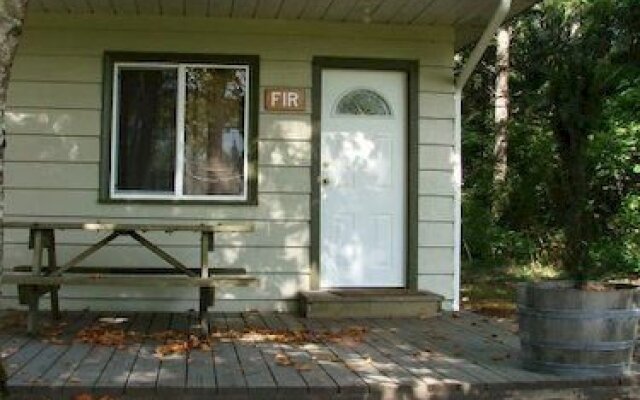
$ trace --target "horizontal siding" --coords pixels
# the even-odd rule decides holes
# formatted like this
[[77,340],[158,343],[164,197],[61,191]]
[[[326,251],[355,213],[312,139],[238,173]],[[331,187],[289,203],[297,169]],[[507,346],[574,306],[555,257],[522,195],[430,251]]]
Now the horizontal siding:
[[455,106],[453,94],[446,94],[422,92],[419,97],[419,115],[423,118],[427,117],[434,118],[455,118]]
[[[67,56],[53,55],[49,56],[37,55],[26,55],[20,54],[15,57],[11,79],[14,81],[51,82],[51,81],[66,82],[101,83],[103,74],[102,67],[102,58],[95,56]],[[52,64],[57,67],[51,68]]]
[[[7,130],[10,135],[63,136],[90,136],[99,137],[100,131],[101,110],[58,109],[49,107],[35,108],[9,106],[6,116]],[[311,116],[304,114],[270,114],[264,113],[259,116],[259,139],[264,140],[276,140],[309,141],[311,137]]]
[[[10,107],[7,111],[5,120],[8,133],[12,135],[25,135],[29,134],[43,136],[41,135],[69,136],[99,136],[100,130],[101,112],[98,110],[80,110],[36,108]],[[9,151],[6,156],[10,156]]]
[[311,116],[300,114],[265,114],[260,115],[259,126],[259,137],[262,141],[266,139],[273,140],[311,140]]
[[438,222],[453,222],[454,200],[453,196],[421,196],[419,200],[419,221]]
[[418,287],[423,290],[427,290],[443,296],[447,300],[453,300],[454,296],[454,274],[424,274],[418,276]]
[[[49,135],[43,135],[11,135],[10,148],[5,157],[6,162],[52,162],[99,163],[100,137]],[[308,167],[310,163],[311,144],[307,141],[260,141],[258,148],[258,159],[259,165],[269,166]]]
[[[234,34],[238,31],[259,35],[295,35],[306,38],[311,37],[333,38],[342,39],[354,36],[364,36],[371,40],[392,42],[398,40],[408,40],[414,42],[443,43],[452,47],[454,36],[453,28],[444,26],[404,26],[364,25],[360,23],[343,23],[335,24],[323,22],[307,21],[280,21],[236,19],[182,18],[160,18],[149,16],[138,16],[133,18],[121,17],[117,18],[96,16],[76,16],[72,19],[63,15],[48,14],[44,15],[32,14],[28,21],[29,27],[50,28],[57,29],[70,27],[80,30],[114,30],[130,32],[158,31],[209,32],[219,35],[228,34]],[[156,0],[145,0],[144,2],[157,4]]]
[[452,260],[454,255],[454,251],[453,247],[429,248],[423,248],[425,247],[419,249],[418,254],[418,261],[419,265],[418,274],[452,274]]
[[[5,167],[6,175],[5,188],[12,189],[78,189],[98,189],[99,175],[99,169],[98,164],[63,163],[47,164],[36,162],[6,162]],[[309,167],[294,167],[288,168],[263,166],[258,169],[258,186],[259,192],[270,193],[310,193]]]
[[418,227],[419,231],[419,246],[424,247],[453,247],[454,235],[453,222],[420,222]]
[[424,66],[424,65],[420,67],[419,86],[421,92],[450,93],[453,93],[454,89],[454,75],[452,67],[442,67]]
[[419,193],[422,195],[438,195],[453,196],[454,192],[453,187],[454,178],[453,171],[419,171]]
[[31,189],[5,189],[6,217],[37,215],[44,217],[66,216],[76,218],[87,218],[93,220],[103,218],[153,218],[163,220],[167,219],[200,222],[208,220],[214,221],[223,220],[309,220],[309,194],[278,194],[262,193],[258,199],[258,206],[235,206],[195,204],[181,205],[117,204],[99,204],[97,190]]
[[260,82],[266,83],[271,86],[284,86],[288,87],[295,86],[310,89],[312,85],[312,75],[310,66],[308,61],[274,61],[266,60],[261,62],[260,69]]
[[72,83],[12,81],[9,86],[8,95],[8,107],[37,107],[63,109],[72,109],[101,110],[102,85],[97,83]]
[[454,147],[448,146],[420,145],[419,151],[420,169],[423,170],[453,170],[454,166]]
[[311,166],[311,143],[307,141],[259,141],[259,155],[258,157],[260,165],[283,166]]
[[454,146],[454,119],[440,119],[422,118],[419,123],[420,135],[420,143],[423,144],[447,145]]
[[143,33],[109,30],[102,31],[90,30],[79,32],[72,29],[60,29],[54,30],[33,28],[25,31],[22,41],[22,55],[52,55],[101,56],[103,49],[116,49],[126,51],[175,52],[179,48],[181,52],[202,53],[223,53],[236,54],[240,52],[258,54],[265,60],[306,61],[317,55],[329,55],[346,57],[383,55],[390,58],[414,59],[424,54],[425,65],[450,67],[452,63],[452,45],[445,43],[416,42],[411,40],[377,41],[360,35],[349,37],[329,39],[325,37],[301,37],[294,34],[284,35],[254,35],[238,32],[224,37],[216,36],[209,32],[149,31]]
[[10,147],[10,151],[6,152],[5,160],[8,162],[62,162],[85,163],[98,163],[100,150],[99,136],[90,137],[78,136],[44,135],[11,135],[8,143]]
[[[90,17],[74,18],[36,16],[29,18],[10,81],[7,118],[8,148],[6,155],[6,215],[8,220],[86,220],[109,219],[117,222],[176,223],[212,221],[253,221],[257,227],[254,233],[217,235],[213,261],[223,266],[245,267],[261,278],[261,288],[219,291],[219,306],[228,311],[253,309],[291,309],[298,291],[309,288],[309,223],[311,144],[312,131],[311,114],[312,59],[315,55],[419,60],[420,139],[419,228],[419,283],[427,282],[425,276],[443,276],[451,272],[453,236],[452,160],[453,144],[453,42],[450,28],[383,28],[364,25],[233,21],[189,20],[165,18]],[[266,113],[261,89],[258,126],[259,204],[255,206],[136,204],[99,204],[97,191],[102,97],[102,57],[105,50],[156,51],[206,53],[256,54],[260,56],[260,88],[289,86],[306,88],[307,110],[297,113]],[[63,293],[63,304],[125,309],[132,303],[117,301],[119,296],[133,296],[137,309],[164,309],[178,305],[196,307],[195,291],[176,290],[159,293],[133,288],[97,289],[89,295],[86,288],[68,288]],[[126,239],[119,239],[85,262],[94,266],[109,263],[137,266],[156,265],[156,259]],[[148,238],[189,263],[197,263],[197,235],[189,233],[148,233]],[[5,265],[29,262],[25,230],[8,229],[5,236]],[[57,234],[62,261],[105,234],[68,231]],[[4,293],[12,297],[11,288]]]
[[[24,55],[20,54],[15,58],[12,78],[12,82],[16,83],[20,82],[31,83],[36,82],[45,83],[102,84],[103,75],[102,56],[96,56]],[[260,81],[270,86],[296,87],[311,88],[311,71],[309,60],[294,61],[272,60],[263,60],[260,66]],[[453,92],[453,70],[449,67],[420,66],[419,85],[420,91],[427,93],[445,94]],[[49,67],[56,64],[56,68]]]

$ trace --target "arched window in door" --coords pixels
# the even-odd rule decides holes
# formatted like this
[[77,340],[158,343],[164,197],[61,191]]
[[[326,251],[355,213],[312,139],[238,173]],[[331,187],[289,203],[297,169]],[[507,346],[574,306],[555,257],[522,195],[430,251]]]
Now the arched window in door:
[[343,95],[336,104],[335,109],[335,114],[340,115],[350,115],[383,116],[388,116],[392,114],[390,106],[387,102],[381,95],[374,91],[369,89],[359,88],[350,91]]

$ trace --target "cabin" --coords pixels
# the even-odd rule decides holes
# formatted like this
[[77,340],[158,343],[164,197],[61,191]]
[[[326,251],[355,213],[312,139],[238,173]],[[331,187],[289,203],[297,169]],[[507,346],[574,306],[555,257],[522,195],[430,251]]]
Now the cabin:
[[[9,87],[4,164],[4,222],[99,222],[125,224],[157,224],[250,223],[254,230],[217,235],[210,262],[214,267],[241,268],[259,279],[258,286],[219,288],[215,304],[219,311],[297,311],[330,293],[345,298],[331,313],[359,304],[349,293],[366,293],[366,301],[392,315],[416,299],[436,301],[438,308],[459,308],[461,204],[460,90],[499,23],[535,3],[527,0],[31,0]],[[62,286],[59,302],[68,309],[176,311],[197,307],[197,292],[185,287],[153,288],[98,286]],[[163,261],[128,238],[118,238],[82,262],[84,266],[159,267]],[[200,255],[199,240],[194,232],[150,232],[149,237],[171,255],[197,266]],[[3,227],[2,268],[31,263],[29,230],[23,228]],[[66,260],[101,238],[101,232],[68,231],[56,235],[57,258]],[[477,42],[476,50],[458,78],[454,69],[455,51]],[[3,285],[0,307],[11,308],[18,304],[16,286]],[[384,306],[395,301],[395,310]]]

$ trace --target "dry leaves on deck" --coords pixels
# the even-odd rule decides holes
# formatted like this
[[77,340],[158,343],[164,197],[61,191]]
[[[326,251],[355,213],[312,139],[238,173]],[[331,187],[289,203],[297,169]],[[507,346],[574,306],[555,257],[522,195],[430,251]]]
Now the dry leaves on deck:
[[[362,341],[368,329],[360,326],[353,326],[338,330],[277,330],[262,328],[247,328],[241,331],[237,330],[217,330],[207,337],[174,330],[167,330],[149,334],[126,330],[103,323],[98,323],[81,330],[75,335],[75,340],[84,343],[103,346],[121,347],[132,344],[147,341],[159,344],[155,352],[156,356],[161,357],[177,354],[183,354],[195,349],[207,351],[212,349],[216,341],[237,341],[245,343],[258,343],[269,342],[283,344],[301,344],[327,342],[340,343],[346,345],[356,344]],[[51,341],[55,340],[55,335],[51,335],[48,340]]]
[[282,353],[278,353],[275,357],[275,361],[277,365],[284,366],[291,366],[293,365],[293,361],[286,354]]
[[275,363],[280,366],[289,367],[293,367],[297,370],[303,372],[309,371],[313,369],[313,364],[309,362],[294,362],[287,354],[280,352],[275,355]]
[[121,328],[117,328],[104,324],[97,324],[80,330],[75,336],[75,340],[81,342],[95,345],[119,347],[134,343],[138,343],[143,339],[143,335],[134,331],[126,331]]
[[230,330],[214,332],[211,337],[216,340],[237,340],[243,342],[271,342],[285,344],[299,344],[329,342],[341,342],[345,344],[362,341],[367,331],[366,327],[352,326],[347,328],[339,330],[276,330],[264,328],[247,328],[242,331]]
[[103,395],[98,397],[94,397],[94,396],[88,393],[83,393],[73,396],[71,400],[116,400],[116,398],[108,395]]

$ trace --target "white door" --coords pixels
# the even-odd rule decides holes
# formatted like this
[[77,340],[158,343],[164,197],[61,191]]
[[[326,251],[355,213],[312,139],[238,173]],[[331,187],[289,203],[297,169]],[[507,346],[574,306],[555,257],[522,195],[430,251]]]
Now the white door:
[[407,81],[405,72],[349,70],[323,70],[322,85],[320,206],[321,210],[320,234],[321,250],[320,285],[324,288],[349,287],[405,287],[406,209]]

